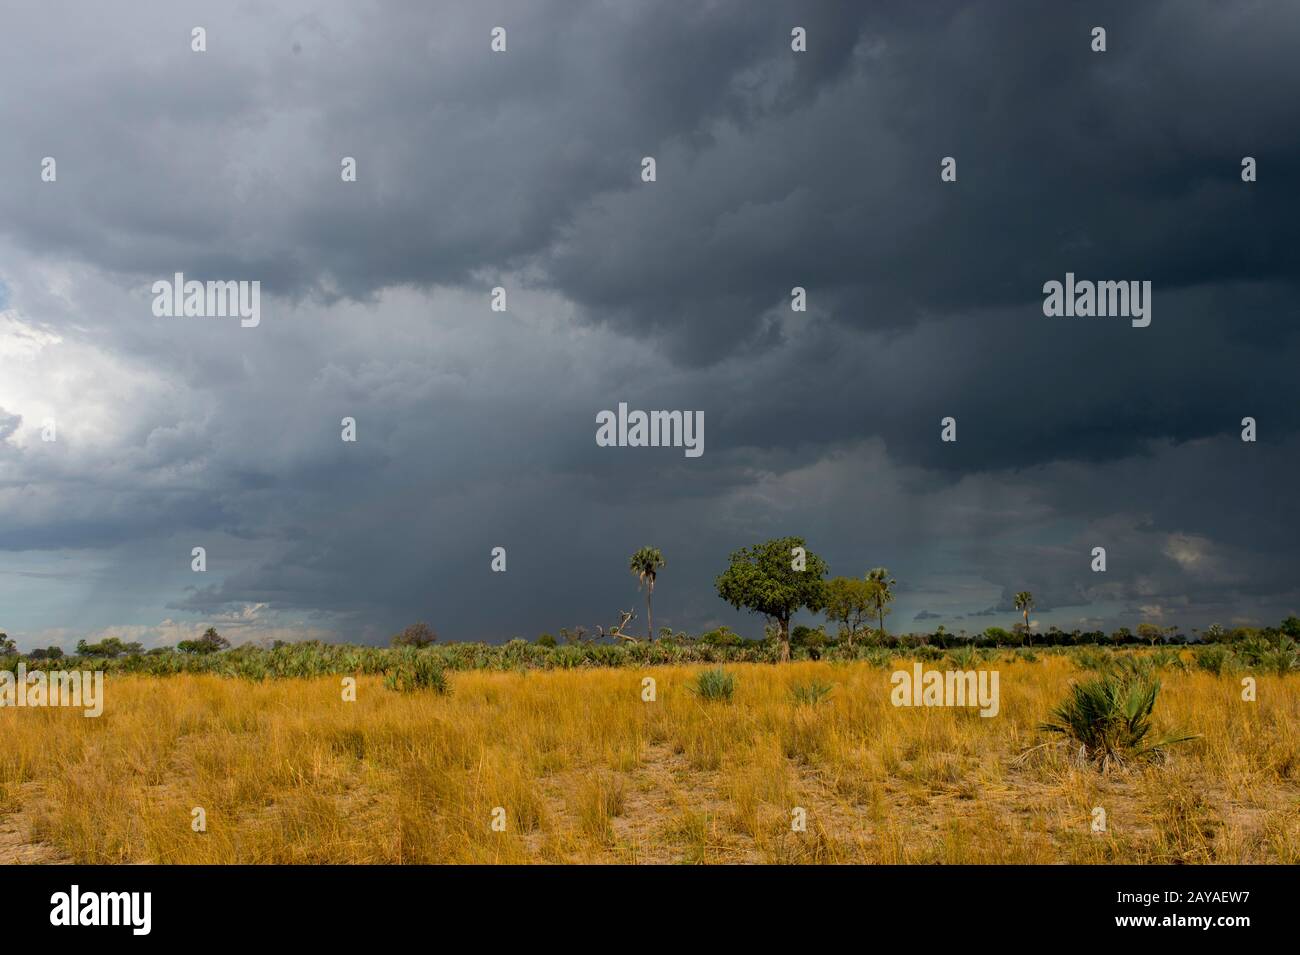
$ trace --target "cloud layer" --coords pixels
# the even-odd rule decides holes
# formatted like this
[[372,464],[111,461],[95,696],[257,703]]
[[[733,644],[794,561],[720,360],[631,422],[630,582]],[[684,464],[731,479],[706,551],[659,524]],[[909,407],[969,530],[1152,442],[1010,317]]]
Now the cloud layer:
[[[723,622],[756,633],[712,593],[729,551],[768,536],[799,532],[844,575],[887,563],[901,582],[894,628],[976,628],[1013,621],[1009,595],[1032,589],[1044,624],[1266,621],[1297,609],[1297,405],[1293,398],[1300,128],[1291,120],[1300,14],[1291,4],[1148,3],[1143,5],[730,3],[674,11],[643,3],[277,4],[274,9],[148,2],[108,10],[58,2],[8,17],[0,77],[25,94],[0,100],[0,626],[28,645],[114,630],[159,643],[213,622],[249,639],[298,634],[377,640],[419,618],[450,639],[498,639],[610,622],[639,600],[626,555],[650,542],[669,558],[655,601],[659,622],[693,630]],[[188,278],[261,280],[263,323],[152,317],[150,284],[181,270]],[[707,453],[595,447],[595,414],[618,405],[705,411]],[[1041,287],[1071,271],[1084,278],[1152,281],[1153,323],[1043,317]],[[507,547],[508,572],[489,572],[491,547]],[[1093,546],[1108,548],[1107,574],[1088,570]],[[791,287],[808,289],[809,312],[790,312]],[[941,157],[957,158],[958,182],[939,182]],[[507,27],[508,52],[490,52],[489,30]],[[1240,181],[1242,156],[1258,159],[1259,182]],[[508,289],[509,312],[488,309],[492,287]],[[1260,441],[1239,440],[1242,417],[1258,419]],[[939,441],[942,417],[958,419],[958,442]],[[358,443],[340,442],[342,417],[358,420]],[[193,546],[209,552],[206,575],[190,572]],[[1107,27],[1108,52],[1089,50],[1094,25]],[[790,51],[794,25],[807,28],[808,53]],[[358,182],[340,181],[342,157],[356,157]],[[192,27],[207,29],[208,52],[190,51]],[[639,181],[645,155],[656,157],[657,182]],[[40,181],[45,156],[57,159],[57,182]]]

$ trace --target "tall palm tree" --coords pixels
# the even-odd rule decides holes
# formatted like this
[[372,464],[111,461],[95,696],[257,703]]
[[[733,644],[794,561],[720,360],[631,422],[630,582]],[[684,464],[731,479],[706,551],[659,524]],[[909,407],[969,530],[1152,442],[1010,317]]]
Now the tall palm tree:
[[1034,605],[1033,594],[1027,591],[1016,593],[1014,600],[1015,609],[1023,611],[1025,636],[1027,642],[1030,642],[1029,618],[1029,614]]
[[878,617],[879,628],[882,637],[886,636],[883,622],[884,616],[887,611],[887,605],[895,598],[891,588],[898,582],[891,577],[887,568],[879,567],[871,570],[865,578],[876,586],[871,597],[871,602]]
[[645,546],[637,550],[631,557],[629,566],[632,573],[638,577],[639,582],[638,587],[642,584],[646,586],[647,598],[648,640],[653,640],[653,628],[652,597],[658,569],[664,567],[666,563],[658,548]]

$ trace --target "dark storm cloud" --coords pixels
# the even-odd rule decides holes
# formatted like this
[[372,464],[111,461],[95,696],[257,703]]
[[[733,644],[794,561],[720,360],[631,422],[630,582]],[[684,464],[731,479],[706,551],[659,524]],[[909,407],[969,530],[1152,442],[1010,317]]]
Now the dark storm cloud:
[[[1290,4],[734,3],[573,3],[319,5],[55,4],[6,18],[0,74],[18,94],[0,101],[1,305],[16,317],[0,344],[0,548],[14,554],[75,550],[108,554],[96,599],[211,616],[253,605],[315,615],[342,634],[376,639],[423,615],[449,638],[498,637],[603,621],[637,600],[625,554],[650,541],[668,553],[662,623],[689,628],[739,620],[711,592],[727,553],[760,537],[799,532],[843,574],[886,562],[900,577],[899,619],[1014,623],[1010,595],[1031,588],[1042,614],[1203,618],[1270,615],[1297,605],[1292,533],[1300,522],[1284,485],[1297,462],[1294,368],[1300,134],[1286,90],[1297,87],[1300,16]],[[267,319],[257,331],[151,319],[148,284],[177,270],[192,278],[262,279]],[[706,455],[596,448],[593,415],[624,400],[637,407],[704,410]],[[1082,278],[1152,280],[1153,323],[1043,317],[1041,285],[1069,271]],[[215,553],[211,580],[169,574],[202,541]],[[355,414],[364,437],[355,450],[337,440],[340,417]],[[65,438],[44,448],[30,430],[58,415]],[[511,312],[489,313],[486,291],[508,285]],[[510,572],[487,574],[488,549],[508,546]],[[1108,575],[1086,569],[1095,545],[1111,553]],[[1260,444],[1237,439],[1245,415],[1260,420]],[[1241,156],[1259,158],[1260,182],[1240,182]],[[509,53],[490,53],[488,31],[508,27]],[[810,313],[790,313],[793,285],[808,288]],[[939,182],[940,157],[957,157],[959,182]],[[809,53],[790,52],[791,26],[808,28]],[[357,157],[359,183],[339,182],[341,157]],[[208,28],[209,53],[189,52],[193,25]],[[38,182],[45,155],[59,160],[58,185]],[[641,156],[657,157],[658,182],[639,182]],[[1092,26],[1108,28],[1108,53],[1088,50]],[[937,440],[945,415],[958,418],[957,444]]]
[[[74,254],[123,272],[162,274],[180,260],[195,273],[254,272],[275,291],[365,297],[393,283],[452,283],[543,254],[579,205],[635,183],[641,155],[672,141],[701,149],[723,117],[743,123],[754,108],[751,69],[788,51],[789,16],[777,5],[716,4],[667,16],[655,5],[579,4],[561,11],[540,4],[442,5],[386,4],[381,16],[359,19],[345,6],[298,21],[290,11],[266,11],[258,29],[249,31],[245,13],[212,6],[140,5],[122,13],[131,20],[46,15],[15,27],[15,71],[74,54],[78,63],[39,84],[43,109],[25,113],[0,157],[15,171],[29,167],[33,152],[60,160],[66,186],[56,191],[9,190],[0,201],[4,223],[34,247]],[[800,19],[819,39],[821,54],[783,80],[763,112],[795,110],[845,68],[863,15],[843,5],[823,3],[802,10]],[[508,56],[488,52],[489,29],[505,23],[512,37]],[[354,188],[340,188],[339,161],[345,155],[357,157],[361,178]],[[198,56],[188,48],[189,26],[202,22],[211,36],[209,52]]]

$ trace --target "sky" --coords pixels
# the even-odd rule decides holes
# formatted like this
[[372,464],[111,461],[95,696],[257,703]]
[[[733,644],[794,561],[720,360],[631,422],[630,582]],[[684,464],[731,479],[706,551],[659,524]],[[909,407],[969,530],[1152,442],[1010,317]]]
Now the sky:
[[[735,549],[796,534],[840,576],[886,565],[898,581],[890,631],[977,630],[1016,623],[1013,594],[1031,590],[1039,629],[1271,623],[1300,610],[1297,398],[1300,159],[1300,5],[1169,0],[1136,3],[499,2],[47,3],[6,11],[0,43],[0,627],[26,648],[109,636],[166,646],[215,626],[234,642],[309,639],[378,643],[420,619],[446,640],[500,640],[617,623],[620,609],[644,610],[628,555],[649,544],[666,556],[655,592],[655,623],[694,633],[722,624],[757,638],[763,622],[720,601],[713,582]],[[1044,284],[1070,272],[1083,280],[1151,282],[1151,322],[1044,315]],[[631,409],[702,411],[705,449],[598,446],[595,416],[623,402]],[[188,279],[261,282],[260,319],[155,316],[152,284],[180,272]],[[1242,441],[1242,418],[1256,419],[1257,441]],[[356,159],[356,182],[342,181],[342,158]],[[791,309],[793,287],[806,289],[807,311]],[[956,182],[940,177],[943,157],[956,159]],[[342,441],[343,418],[356,419],[356,442]]]

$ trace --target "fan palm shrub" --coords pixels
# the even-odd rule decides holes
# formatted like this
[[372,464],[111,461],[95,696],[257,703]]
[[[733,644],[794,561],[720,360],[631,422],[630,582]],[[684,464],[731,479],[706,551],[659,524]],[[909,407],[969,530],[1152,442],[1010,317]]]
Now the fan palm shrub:
[[385,677],[384,684],[388,689],[400,692],[411,692],[419,690],[431,690],[440,695],[447,693],[449,686],[445,670],[439,660],[425,653],[416,653],[409,659],[399,663],[395,669]]
[[1139,760],[1163,761],[1167,746],[1196,738],[1192,735],[1175,733],[1161,736],[1154,735],[1151,716],[1160,688],[1160,681],[1143,677],[1106,674],[1071,686],[1070,695],[1054,710],[1050,719],[1040,727],[1045,730],[1063,735],[1069,743],[1078,744],[1078,759],[1093,764],[1101,772]]
[[734,679],[732,674],[720,668],[700,671],[690,690],[701,699],[707,701],[719,701],[730,702],[733,698],[735,686]]
[[1228,648],[1220,644],[1213,644],[1203,647],[1198,647],[1195,651],[1195,665],[1200,669],[1216,675],[1221,675],[1230,667],[1233,656]]
[[959,669],[964,670],[973,668],[980,659],[980,655],[974,647],[968,646],[961,646],[949,650],[947,656],[952,665]]
[[791,690],[796,705],[815,705],[828,699],[833,689],[833,685],[816,680],[813,680],[806,684],[795,685]]

